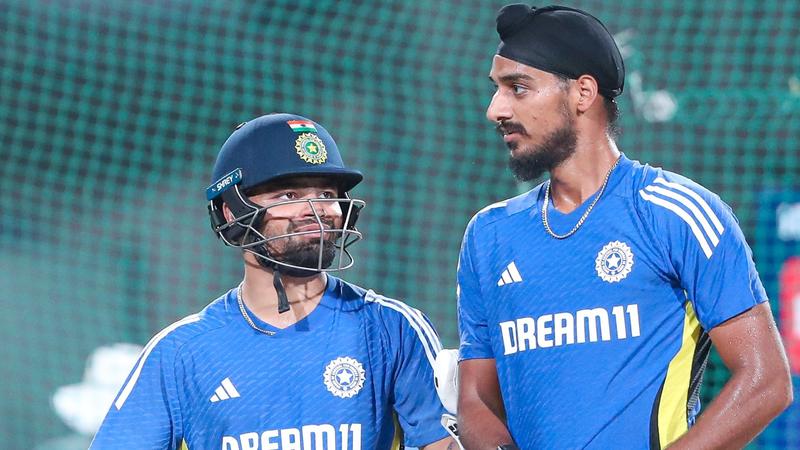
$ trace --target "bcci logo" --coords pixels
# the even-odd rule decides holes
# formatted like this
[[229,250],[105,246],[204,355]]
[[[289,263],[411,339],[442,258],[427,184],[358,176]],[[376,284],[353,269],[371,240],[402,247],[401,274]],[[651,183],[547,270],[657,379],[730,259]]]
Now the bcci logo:
[[298,137],[295,143],[296,152],[302,160],[312,164],[323,164],[327,159],[327,152],[324,144],[320,138],[316,134],[310,133],[301,133]]
[[620,241],[614,241],[607,244],[601,249],[596,258],[595,263],[596,272],[601,279],[610,283],[618,282],[625,278],[631,271],[634,263],[633,253],[628,245]]
[[349,398],[355,396],[362,388],[366,378],[364,369],[360,362],[352,358],[346,357],[339,357],[329,363],[326,367],[323,375],[323,379],[326,387],[333,395],[342,398]]

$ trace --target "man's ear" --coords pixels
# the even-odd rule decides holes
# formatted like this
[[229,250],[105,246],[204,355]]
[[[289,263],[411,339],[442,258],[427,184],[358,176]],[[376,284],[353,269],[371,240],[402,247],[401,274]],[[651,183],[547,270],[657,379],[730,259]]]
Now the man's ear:
[[579,113],[586,113],[599,98],[598,82],[591,75],[582,75],[574,82],[579,94],[577,105],[577,109]]
[[227,222],[231,222],[234,221],[235,217],[234,215],[228,206],[227,203],[223,202],[222,205],[222,211],[225,218]]

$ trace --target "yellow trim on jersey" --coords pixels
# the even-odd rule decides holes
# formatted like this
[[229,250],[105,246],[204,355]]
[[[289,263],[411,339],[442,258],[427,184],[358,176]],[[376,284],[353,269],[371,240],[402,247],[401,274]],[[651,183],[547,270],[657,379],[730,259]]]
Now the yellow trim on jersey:
[[664,448],[674,441],[688,430],[687,407],[693,360],[701,331],[701,327],[692,306],[691,302],[687,301],[685,305],[685,313],[681,347],[669,364],[660,399],[658,410],[658,428],[660,445]]
[[402,428],[399,422],[396,414],[393,414],[394,431],[394,435],[391,447],[390,446],[391,450],[404,450],[403,438],[404,436]]
[[189,450],[188,445],[185,440],[182,440],[181,443],[179,450]]

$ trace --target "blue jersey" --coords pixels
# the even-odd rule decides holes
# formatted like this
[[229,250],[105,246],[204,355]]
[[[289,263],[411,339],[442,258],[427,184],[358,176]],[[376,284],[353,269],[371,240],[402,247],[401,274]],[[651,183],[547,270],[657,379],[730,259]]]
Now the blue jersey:
[[[555,239],[546,232],[542,222],[543,184],[515,198],[484,208],[471,220],[465,234],[458,268],[460,359],[495,358],[510,433],[521,449],[662,448],[688,430],[699,410],[697,392],[710,345],[707,331],[767,299],[749,249],[732,211],[719,197],[684,177],[629,160],[624,155],[610,177],[604,193],[577,232],[564,240]],[[548,203],[548,222],[556,234],[568,233],[594,200],[593,196],[572,213],[561,214]]]
[[220,449],[224,450],[307,449],[391,449],[397,424],[401,426],[406,446],[423,446],[448,436],[439,420],[444,411],[435,391],[431,361],[442,347],[433,328],[423,313],[400,302],[362,289],[330,275],[320,303],[306,318],[287,328],[278,329],[258,319],[252,312],[247,312],[258,327],[275,334],[269,335],[251,328],[241,312],[236,288],[218,299],[201,311],[165,328],[148,343],[110,409],[92,444],[92,449]]

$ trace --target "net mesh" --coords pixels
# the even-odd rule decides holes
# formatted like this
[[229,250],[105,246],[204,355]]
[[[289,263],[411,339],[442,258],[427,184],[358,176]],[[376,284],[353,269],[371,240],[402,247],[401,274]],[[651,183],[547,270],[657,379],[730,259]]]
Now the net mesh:
[[[1,0],[0,9],[0,138],[3,144],[0,175],[0,275],[0,380],[0,439],[9,449],[62,440],[72,432],[51,405],[51,396],[61,386],[83,382],[87,356],[98,346],[121,341],[143,344],[160,328],[198,309],[239,281],[242,272],[238,252],[223,248],[209,230],[203,194],[217,150],[237,123],[265,113],[284,110],[313,118],[333,132],[348,164],[367,174],[354,194],[368,202],[359,226],[367,238],[355,248],[357,263],[344,278],[422,308],[436,324],[447,347],[457,345],[454,275],[464,225],[478,209],[529,187],[515,184],[505,166],[506,151],[484,114],[493,87],[486,78],[495,48],[494,14],[504,1],[346,1],[303,0],[260,2]],[[800,201],[798,143],[800,139],[800,3],[790,0],[692,2],[643,0],[569,2],[602,18],[621,46],[628,72],[618,144],[628,156],[679,172],[704,184],[734,207],[753,250],[770,298],[778,299],[778,274],[786,257],[800,254],[798,240],[776,238],[776,205]],[[799,448],[800,412],[795,408],[785,413],[752,444],[752,448]],[[710,361],[702,394],[706,400],[716,394],[729,375],[715,354]]]

